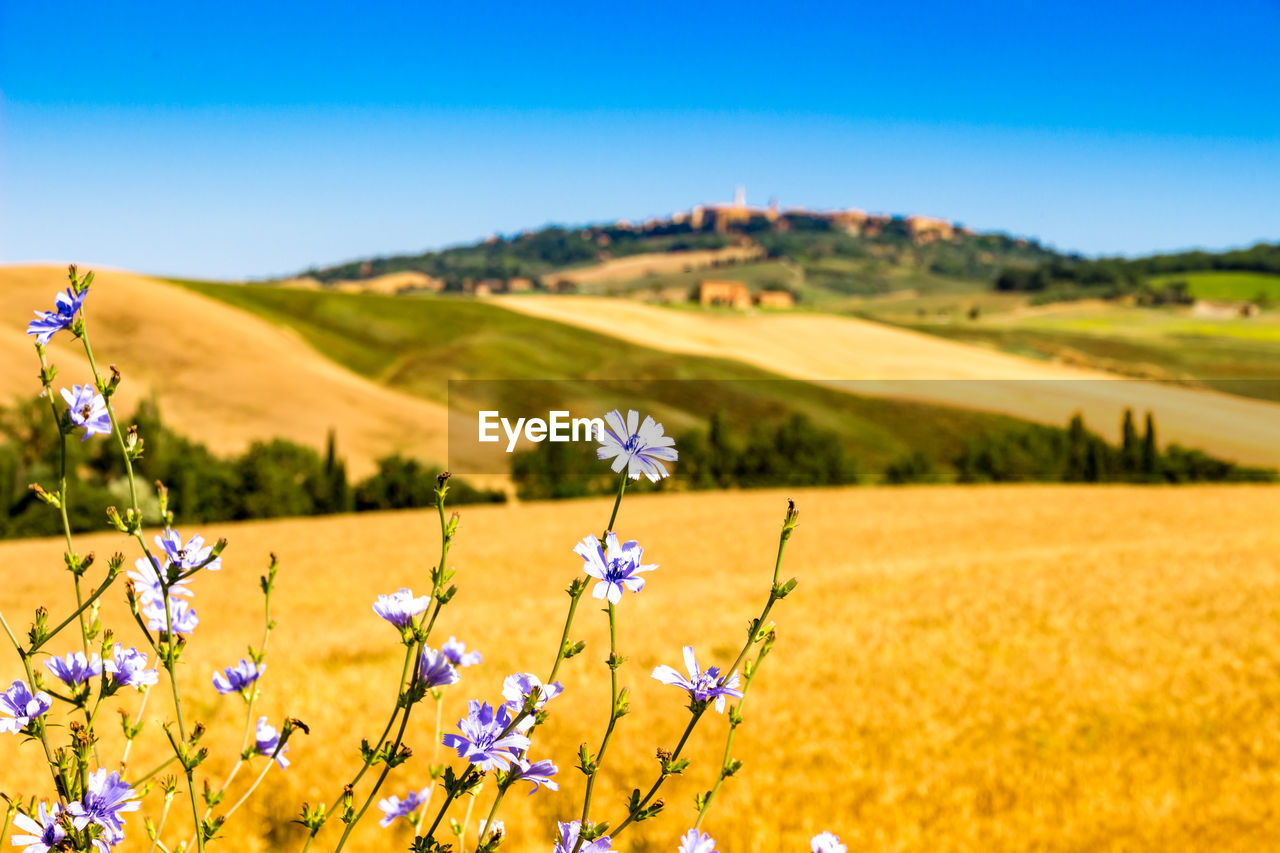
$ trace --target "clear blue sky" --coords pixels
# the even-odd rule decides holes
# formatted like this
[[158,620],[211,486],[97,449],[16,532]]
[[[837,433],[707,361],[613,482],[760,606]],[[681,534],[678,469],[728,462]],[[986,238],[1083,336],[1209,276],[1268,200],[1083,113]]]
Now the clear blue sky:
[[1280,2],[918,3],[756,4],[216,3],[0,3],[0,261],[69,260],[189,276],[254,278],[379,253],[411,252],[544,224],[645,217],[729,197],[740,182],[753,202],[941,215],[975,227],[1036,236],[1063,249],[1122,254],[1280,239]]

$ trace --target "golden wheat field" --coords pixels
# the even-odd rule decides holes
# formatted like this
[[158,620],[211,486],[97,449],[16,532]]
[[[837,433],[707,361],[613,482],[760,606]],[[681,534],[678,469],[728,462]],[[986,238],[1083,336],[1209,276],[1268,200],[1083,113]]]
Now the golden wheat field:
[[[776,610],[780,641],[754,685],[734,752],[746,766],[724,789],[706,824],[724,851],[801,850],[818,829],[833,829],[859,851],[1254,850],[1274,848],[1280,825],[1280,535],[1280,489],[1259,486],[1153,487],[1009,486],[796,491],[801,517],[783,569],[802,583]],[[232,818],[224,850],[298,850],[292,819],[302,801],[332,800],[355,761],[358,737],[377,733],[399,670],[398,635],[369,610],[374,595],[407,585],[422,589],[439,544],[433,512],[399,513],[237,524],[201,531],[230,538],[222,572],[195,579],[199,627],[182,665],[181,689],[222,756],[238,749],[243,706],[209,687],[213,668],[234,662],[262,629],[256,578],[272,549],[282,560],[263,711],[306,720],[313,732],[292,742],[292,768],[270,772],[255,807]],[[625,598],[618,612],[623,683],[634,689],[633,714],[623,719],[599,788],[600,817],[617,822],[624,793],[652,776],[654,747],[670,744],[685,720],[681,693],[648,677],[658,663],[678,663],[681,644],[694,644],[704,663],[731,658],[765,593],[787,494],[765,491],[628,497],[615,527],[661,565],[642,595]],[[466,508],[452,557],[461,591],[436,628],[438,642],[454,634],[486,655],[446,696],[445,720],[456,721],[468,697],[496,698],[503,675],[521,669],[547,674],[563,618],[565,586],[581,566],[572,544],[606,524],[609,500]],[[575,634],[589,645],[561,671],[566,690],[532,752],[560,765],[561,792],[511,796],[505,809],[511,850],[548,850],[555,819],[573,815],[582,790],[573,754],[584,739],[595,743],[607,714],[606,619],[596,606],[583,606]],[[66,605],[69,599],[58,540],[0,544],[5,578],[0,604],[10,621],[24,625],[36,603]],[[725,737],[725,718],[709,715],[694,738],[692,769],[666,790],[667,814],[618,844],[625,850],[671,850],[693,816],[692,795],[709,784]],[[421,784],[434,735],[429,701],[408,731],[416,758],[392,776],[390,793]],[[35,745],[0,740],[4,788],[35,792]],[[409,835],[365,821],[354,850],[404,850]],[[77,544],[102,556],[129,545],[121,536],[99,533]],[[138,772],[163,755],[154,726],[130,765]],[[120,596],[112,595],[108,623],[122,626]],[[17,660],[2,657],[6,679],[21,673]],[[127,849],[138,850],[142,833],[135,819]],[[159,691],[150,709],[170,718]],[[203,768],[220,778],[225,762]],[[72,650],[62,637],[52,651]]]

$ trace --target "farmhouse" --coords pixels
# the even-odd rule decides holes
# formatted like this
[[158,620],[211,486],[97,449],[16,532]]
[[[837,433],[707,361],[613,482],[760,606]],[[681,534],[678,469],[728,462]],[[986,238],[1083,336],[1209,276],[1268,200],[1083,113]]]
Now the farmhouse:
[[791,292],[784,290],[764,290],[755,297],[755,303],[759,308],[789,309],[795,306],[795,298]]
[[739,281],[710,279],[704,279],[698,283],[697,300],[703,307],[720,306],[744,309],[751,307],[752,303],[751,295],[746,285]]

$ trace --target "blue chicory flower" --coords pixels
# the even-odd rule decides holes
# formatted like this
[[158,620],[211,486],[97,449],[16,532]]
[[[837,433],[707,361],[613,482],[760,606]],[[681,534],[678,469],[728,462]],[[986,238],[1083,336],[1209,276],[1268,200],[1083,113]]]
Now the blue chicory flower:
[[607,599],[609,603],[616,604],[621,600],[624,589],[637,594],[644,588],[645,580],[636,575],[659,568],[656,564],[641,565],[643,550],[636,540],[632,540],[620,545],[615,534],[611,532],[605,536],[606,548],[602,548],[598,539],[593,536],[586,537],[572,550],[584,559],[583,572],[599,580],[592,590],[593,598]]
[[83,831],[88,824],[93,823],[102,828],[102,839],[111,847],[124,839],[124,823],[122,813],[140,809],[136,792],[114,771],[109,774],[105,769],[99,769],[88,776],[84,798],[69,805],[67,811],[72,818],[72,825],[78,831]]
[[153,540],[164,553],[171,564],[177,565],[182,573],[192,570],[208,561],[202,568],[209,571],[218,571],[221,567],[221,557],[210,560],[213,546],[205,546],[205,540],[201,535],[194,535],[184,546],[179,531],[167,528]]
[[[553,853],[572,853],[578,843],[578,838],[580,827],[580,821],[575,820],[567,823],[558,822],[559,835]],[[611,846],[611,840],[609,836],[604,836],[583,844],[577,848],[578,853],[617,853]]]
[[50,808],[46,803],[40,802],[36,816],[29,816],[20,812],[16,813],[13,820],[15,829],[27,833],[26,835],[13,835],[12,845],[24,847],[24,853],[49,853],[59,848],[67,835],[60,822],[61,807],[56,803]]
[[415,812],[428,798],[431,790],[429,786],[419,791],[410,790],[404,799],[392,795],[379,801],[378,806],[385,814],[379,821],[379,825],[385,828],[390,826],[394,821],[400,818],[407,818]]
[[75,426],[83,428],[82,442],[95,434],[108,435],[113,431],[105,399],[89,385],[73,385],[71,391],[65,388],[61,389],[61,395],[68,405],[70,419]]
[[517,767],[512,781],[527,781],[533,784],[528,794],[532,795],[540,786],[545,785],[549,790],[558,791],[558,783],[551,779],[559,770],[549,758],[530,763],[525,759],[517,759]]
[[841,842],[838,836],[828,831],[825,831],[811,838],[811,853],[846,853],[847,849],[845,845]]
[[442,645],[441,650],[453,665],[459,667],[466,667],[480,663],[483,656],[477,651],[467,652],[465,644],[460,641],[454,636],[450,636],[448,640]]
[[639,413],[633,409],[629,411],[625,422],[617,409],[604,416],[607,428],[600,436],[601,443],[597,451],[598,459],[602,460],[613,459],[612,470],[616,473],[626,470],[631,479],[638,480],[643,473],[653,483],[670,475],[663,461],[676,461],[678,457],[673,438],[664,435],[664,427],[650,416],[645,417],[643,424],[639,424]]
[[227,667],[221,672],[215,672],[211,678],[216,691],[224,695],[236,692],[243,693],[261,677],[266,667],[265,663],[261,664],[241,659],[237,664]]
[[64,292],[59,292],[55,297],[55,309],[51,311],[34,311],[36,319],[30,321],[26,333],[35,336],[40,345],[46,344],[57,331],[70,328],[87,295],[87,290],[77,293],[69,288]]
[[[139,603],[143,606],[158,606],[164,598],[164,587],[154,558],[143,557],[135,560],[136,571],[128,571],[128,577],[133,580]],[[170,596],[184,596],[189,597],[194,594],[186,585],[189,579],[183,579],[169,585],[168,592]]]
[[718,853],[715,847],[716,843],[710,835],[694,829],[689,829],[682,838],[677,853]]
[[662,665],[655,668],[652,673],[653,678],[665,684],[683,687],[689,694],[692,701],[703,703],[714,700],[717,711],[723,713],[727,697],[741,698],[744,694],[738,689],[739,677],[736,672],[726,678],[722,676],[718,667],[708,667],[705,672],[701,671],[691,646],[684,646],[683,651],[684,661],[689,672],[687,677],[668,665]]
[[9,717],[0,717],[0,731],[15,733],[21,732],[36,718],[44,714],[51,707],[52,699],[48,693],[40,691],[33,694],[29,686],[24,682],[15,680],[9,689],[0,694],[0,710]]
[[[563,686],[559,681],[544,685],[534,673],[516,673],[506,677],[503,682],[502,695],[507,700],[504,705],[512,716],[521,712],[528,697],[536,689],[539,693],[534,710],[539,711],[544,709],[548,702],[563,692]],[[532,717],[526,717],[521,723],[522,731],[532,724]]]
[[257,724],[255,734],[255,747],[258,754],[270,757],[274,755],[276,761],[282,770],[290,765],[289,760],[285,758],[284,753],[288,751],[289,747],[287,743],[280,749],[279,753],[275,754],[280,738],[279,732],[270,724],[265,716],[260,718]]
[[146,669],[148,655],[135,648],[126,649],[117,642],[113,649],[113,656],[102,663],[103,670],[111,676],[111,681],[115,688],[131,686],[139,690],[146,686],[155,685],[159,679],[157,669]]
[[101,660],[97,654],[88,659],[83,652],[68,653],[64,658],[53,657],[45,663],[51,673],[69,687],[73,687],[101,674],[103,669]]
[[146,617],[148,630],[157,632],[183,635],[191,633],[199,623],[196,612],[185,600],[177,600],[170,598],[168,604],[168,614],[166,618],[166,608],[157,603],[143,609],[142,614]]
[[418,667],[418,677],[421,684],[427,688],[431,688],[450,685],[458,682],[460,678],[459,674],[444,652],[424,647],[421,654]]
[[426,610],[430,602],[430,596],[414,597],[412,591],[407,588],[403,588],[389,595],[380,595],[372,606],[375,613],[398,628],[404,628],[408,626],[414,617]]
[[517,761],[516,750],[526,750],[531,743],[528,737],[515,731],[503,734],[510,725],[512,718],[505,706],[500,705],[496,710],[487,703],[471,699],[468,706],[468,716],[458,721],[458,727],[462,734],[447,734],[442,739],[443,744],[456,750],[459,757],[486,771],[510,769],[511,763]]

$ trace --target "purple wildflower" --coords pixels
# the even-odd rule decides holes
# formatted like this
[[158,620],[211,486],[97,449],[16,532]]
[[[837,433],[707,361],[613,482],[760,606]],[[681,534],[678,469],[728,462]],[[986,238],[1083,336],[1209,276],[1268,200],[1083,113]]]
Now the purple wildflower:
[[26,333],[30,335],[35,335],[39,344],[47,344],[52,335],[61,330],[70,328],[87,295],[87,290],[77,293],[69,288],[64,292],[59,292],[55,297],[55,309],[51,311],[34,311],[36,319],[30,321]]
[[[578,838],[580,827],[580,821],[575,820],[568,823],[558,822],[559,837],[552,853],[572,853],[578,843]],[[611,846],[611,840],[609,836],[603,836],[577,847],[578,853],[616,853]]]
[[443,744],[457,751],[458,756],[486,771],[498,769],[506,771],[517,758],[514,751],[527,749],[531,742],[527,737],[514,731],[504,734],[512,720],[507,708],[500,705],[496,710],[487,703],[476,700],[470,700],[468,717],[459,720],[458,725],[461,734],[447,734],[442,739]]
[[715,848],[716,843],[710,835],[695,829],[689,829],[682,838],[677,853],[718,853]]
[[148,620],[147,628],[152,631],[182,635],[191,633],[199,623],[196,611],[189,606],[187,601],[170,599],[168,603],[168,615],[166,619],[166,608],[157,604],[149,606],[143,610],[143,614]]
[[692,702],[704,703],[714,700],[717,711],[723,713],[727,697],[741,698],[744,694],[738,689],[739,677],[736,672],[727,677],[722,676],[718,667],[708,667],[705,672],[701,671],[691,646],[684,646],[683,651],[684,661],[688,671],[688,678],[669,665],[662,665],[655,668],[652,673],[653,678],[665,684],[678,686],[688,691]]
[[427,609],[430,601],[429,595],[414,598],[411,589],[403,588],[389,595],[380,595],[372,606],[375,613],[398,628],[406,628],[414,617]]
[[419,661],[418,672],[419,681],[424,687],[429,688],[451,685],[458,682],[460,677],[456,669],[444,652],[424,647]]
[[52,703],[51,697],[44,690],[33,694],[27,684],[21,681],[14,681],[9,689],[0,694],[0,708],[8,717],[0,717],[0,731],[15,733],[21,732],[36,718],[48,711]]
[[[143,557],[135,560],[136,571],[129,571],[128,576],[133,580],[139,603],[144,606],[157,605],[164,599],[164,586],[154,558]],[[168,592],[170,596],[192,596],[193,592],[186,586],[187,578],[169,585]]]
[[[513,716],[521,712],[528,697],[535,689],[539,691],[539,697],[535,704],[535,712],[543,709],[549,701],[559,695],[564,690],[560,681],[544,685],[537,676],[531,673],[515,673],[504,678],[502,693],[506,701],[505,706]],[[522,731],[534,722],[532,717],[526,717],[521,723],[520,727]]]
[[611,532],[606,535],[606,548],[602,548],[598,539],[593,536],[586,537],[572,550],[584,559],[583,572],[599,580],[592,592],[594,598],[607,599],[610,604],[617,604],[621,599],[624,588],[632,593],[640,593],[646,581],[636,575],[659,568],[656,564],[641,565],[643,549],[634,539],[620,545],[615,534]]
[[108,845],[113,846],[123,839],[125,829],[121,813],[138,810],[140,806],[136,792],[114,771],[108,775],[106,769],[99,769],[90,775],[87,780],[85,793],[82,800],[69,804],[67,812],[72,818],[72,825],[78,831],[83,830],[91,822],[102,827],[102,838]]
[[135,648],[125,649],[120,643],[114,645],[112,658],[103,661],[102,667],[105,672],[112,676],[111,680],[115,688],[132,686],[140,690],[145,686],[154,685],[158,680],[158,672],[154,669],[146,669],[147,655]]
[[840,841],[839,837],[829,831],[825,831],[811,838],[811,853],[846,853],[847,847]]
[[542,784],[552,791],[558,791],[558,783],[550,778],[558,772],[558,768],[551,760],[545,759],[531,763],[524,759],[517,759],[517,768],[512,781],[527,781],[533,784],[528,794],[532,795]]
[[170,563],[177,565],[183,573],[202,566],[205,562],[210,561],[203,568],[209,571],[218,571],[221,567],[221,557],[210,559],[212,552],[212,546],[205,546],[203,537],[195,534],[184,546],[179,531],[167,528],[153,540],[166,555]]
[[53,657],[44,664],[56,677],[69,687],[73,687],[90,679],[102,673],[102,662],[98,655],[94,654],[91,658],[87,658],[83,652],[68,653],[64,658]]
[[70,419],[75,426],[84,428],[82,442],[95,434],[108,435],[113,431],[105,399],[89,385],[73,385],[70,391],[65,388],[61,389],[61,395],[68,405]]
[[442,645],[441,650],[453,665],[459,667],[466,667],[480,663],[483,656],[477,651],[466,652],[466,645],[453,636],[450,636],[448,640]]
[[601,445],[596,452],[600,460],[613,459],[612,470],[616,473],[627,469],[627,476],[637,481],[643,473],[653,483],[670,475],[662,461],[676,461],[678,457],[673,438],[664,435],[663,426],[650,416],[645,417],[643,424],[639,424],[639,413],[634,410],[629,410],[625,423],[619,411],[615,409],[605,416],[607,428],[600,436]]
[[15,815],[14,820],[15,828],[29,834],[23,835],[15,835],[12,839],[12,844],[25,847],[24,853],[47,853],[58,848],[65,838],[66,834],[60,823],[60,806],[55,804],[51,807],[41,801],[36,817],[29,816],[20,812]]
[[428,800],[431,788],[427,787],[419,791],[410,790],[404,799],[392,796],[380,800],[378,806],[385,814],[379,821],[379,826],[388,827],[396,820],[400,818],[407,818]]
[[213,684],[217,692],[224,695],[236,692],[243,693],[260,678],[265,669],[265,663],[261,664],[241,659],[237,664],[227,667],[221,672],[215,672],[212,677]]
[[267,717],[260,717],[256,727],[255,738],[255,746],[258,754],[270,757],[274,755],[275,760],[282,769],[288,768],[290,763],[283,754],[289,749],[287,742],[280,750],[279,754],[275,754],[280,738],[279,732],[268,723]]

